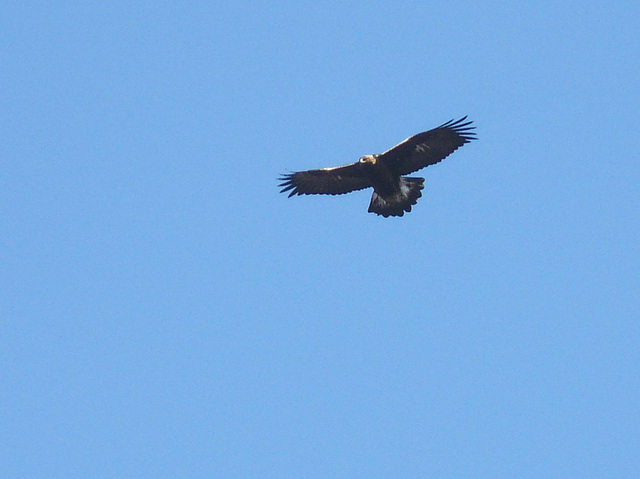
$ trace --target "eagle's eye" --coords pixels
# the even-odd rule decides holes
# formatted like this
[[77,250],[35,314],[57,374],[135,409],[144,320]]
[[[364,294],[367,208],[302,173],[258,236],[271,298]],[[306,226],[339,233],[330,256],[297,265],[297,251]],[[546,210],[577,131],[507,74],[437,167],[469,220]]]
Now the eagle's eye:
[[368,158],[365,156],[364,156],[360,158],[359,161],[362,164],[364,164],[368,162]]

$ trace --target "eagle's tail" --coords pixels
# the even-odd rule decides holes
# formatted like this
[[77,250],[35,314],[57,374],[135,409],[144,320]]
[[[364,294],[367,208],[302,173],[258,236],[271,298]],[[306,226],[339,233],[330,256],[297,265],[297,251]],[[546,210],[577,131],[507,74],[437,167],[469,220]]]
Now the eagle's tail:
[[385,217],[394,216],[403,216],[405,211],[410,212],[411,206],[417,203],[417,201],[422,195],[421,191],[424,187],[424,178],[400,177],[400,190],[395,195],[383,197],[374,191],[371,200],[369,207],[368,212],[372,212]]

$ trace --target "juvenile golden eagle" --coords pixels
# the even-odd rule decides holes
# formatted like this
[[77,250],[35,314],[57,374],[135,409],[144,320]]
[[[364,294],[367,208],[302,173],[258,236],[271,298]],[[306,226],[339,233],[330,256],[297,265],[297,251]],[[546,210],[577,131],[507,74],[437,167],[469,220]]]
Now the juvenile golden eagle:
[[383,153],[363,156],[358,162],[343,166],[296,172],[280,176],[282,192],[290,191],[289,196],[307,194],[321,194],[338,195],[370,187],[374,189],[368,211],[385,217],[394,216],[403,216],[405,211],[410,212],[412,207],[422,195],[421,191],[424,187],[424,178],[403,176],[439,162],[466,143],[476,138],[471,121],[466,121],[466,117],[456,121],[452,120],[438,127],[411,137]]

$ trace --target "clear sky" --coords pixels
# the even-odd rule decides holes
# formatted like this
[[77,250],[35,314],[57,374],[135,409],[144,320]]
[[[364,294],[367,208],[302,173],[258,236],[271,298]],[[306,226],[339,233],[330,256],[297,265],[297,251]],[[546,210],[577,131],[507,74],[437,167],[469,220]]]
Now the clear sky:
[[[391,2],[188,1],[32,2],[5,0],[0,15],[0,478],[17,478],[623,478],[640,477],[640,46],[638,2]],[[426,171],[424,196],[404,218],[383,218],[367,213],[370,190],[337,197],[285,197],[276,187],[280,173],[355,162],[362,154],[382,152],[407,137],[466,114],[476,123],[478,139]]]

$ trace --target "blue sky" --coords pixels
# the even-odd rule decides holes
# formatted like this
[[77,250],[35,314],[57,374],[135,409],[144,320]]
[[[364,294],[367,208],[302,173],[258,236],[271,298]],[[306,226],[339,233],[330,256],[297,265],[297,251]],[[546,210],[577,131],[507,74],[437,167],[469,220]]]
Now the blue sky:
[[[634,477],[640,473],[640,212],[639,123],[640,9],[635,2],[514,2],[510,5],[469,2],[8,2],[1,11],[0,219],[2,226],[0,257],[0,477],[87,478],[258,477],[262,478],[455,477],[507,478]],[[380,152],[409,136],[466,114],[475,122],[479,139],[427,170],[424,195],[408,216],[386,219],[367,213],[369,190],[338,197],[287,197],[278,193],[276,178],[283,172],[349,163],[364,154]]]

